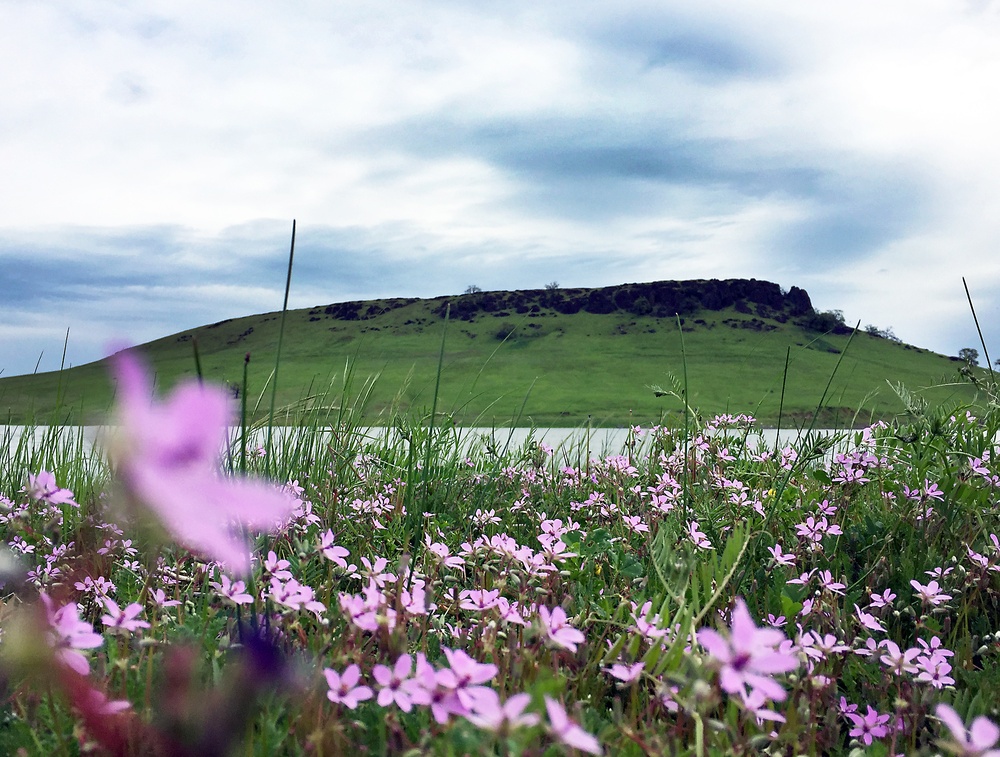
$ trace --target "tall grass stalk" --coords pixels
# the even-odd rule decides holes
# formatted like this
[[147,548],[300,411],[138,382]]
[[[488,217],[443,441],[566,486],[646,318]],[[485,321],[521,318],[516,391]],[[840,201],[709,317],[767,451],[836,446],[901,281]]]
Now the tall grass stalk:
[[275,358],[275,364],[272,377],[271,396],[270,406],[268,415],[267,440],[265,447],[269,461],[271,454],[272,438],[277,392],[278,378],[288,305],[294,257],[296,226],[296,221],[293,219],[288,263],[282,310],[280,319],[279,332]]
[[996,382],[994,373],[987,346],[982,331],[965,277],[962,277],[963,286],[965,290],[966,295],[983,351],[986,364],[988,370],[991,378],[991,383],[995,388]]

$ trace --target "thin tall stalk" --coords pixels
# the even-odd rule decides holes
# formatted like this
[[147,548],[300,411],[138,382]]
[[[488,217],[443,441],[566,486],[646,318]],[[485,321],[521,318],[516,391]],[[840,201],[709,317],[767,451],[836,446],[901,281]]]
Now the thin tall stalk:
[[272,438],[278,381],[278,377],[288,304],[294,256],[296,228],[296,222],[293,218],[290,249],[282,310],[280,321],[271,392],[271,397],[268,418],[268,426],[266,442],[266,450],[268,457],[268,465],[269,469],[273,467],[274,459],[272,448]]
[[991,377],[991,383],[995,383],[995,378],[987,347],[977,316],[965,277],[962,277],[962,281],[969,304],[980,341],[982,346],[987,367]]

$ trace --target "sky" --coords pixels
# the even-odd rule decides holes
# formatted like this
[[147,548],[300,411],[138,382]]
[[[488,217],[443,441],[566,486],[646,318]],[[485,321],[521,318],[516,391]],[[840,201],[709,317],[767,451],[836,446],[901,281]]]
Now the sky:
[[136,344],[227,318],[281,309],[292,220],[298,222],[290,307],[394,296],[429,297],[460,293],[472,284],[485,290],[604,286],[669,279],[756,278],[806,289],[819,310],[841,310],[848,323],[889,328],[906,342],[951,355],[968,346],[982,350],[963,286],[965,276],[988,344],[1000,356],[1000,4],[985,0],[873,0],[607,1],[310,0],[288,3],[254,1],[0,0],[0,264],[0,376],[58,369],[68,328],[67,366],[99,359],[111,342]]

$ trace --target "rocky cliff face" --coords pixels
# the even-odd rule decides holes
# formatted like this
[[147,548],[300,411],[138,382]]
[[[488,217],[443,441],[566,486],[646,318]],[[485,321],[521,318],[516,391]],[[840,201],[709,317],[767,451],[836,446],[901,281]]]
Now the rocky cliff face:
[[[434,298],[433,313],[443,318],[450,307],[450,317],[467,321],[479,315],[507,316],[548,310],[564,314],[578,313],[609,314],[620,312],[664,318],[689,315],[705,310],[717,311],[732,307],[743,313],[783,321],[793,318],[807,319],[815,314],[806,290],[793,286],[786,293],[775,283],[753,279],[716,279],[624,284],[600,288],[543,289],[510,291],[486,291]],[[340,320],[367,320],[393,309],[417,302],[415,298],[397,298],[376,303],[354,301],[333,304],[310,311],[316,320],[322,315]]]
[[814,311],[808,293],[795,286],[785,293],[777,284],[753,279],[714,280],[666,281],[628,284],[592,289],[563,289],[527,290],[508,292],[480,292],[453,297],[436,298],[441,304],[434,310],[442,317],[450,304],[452,317],[467,319],[479,313],[526,313],[549,309],[566,315],[582,311],[597,314],[609,314],[620,311],[657,317],[692,314],[704,309],[716,311],[731,307],[762,316],[782,319],[806,315]]

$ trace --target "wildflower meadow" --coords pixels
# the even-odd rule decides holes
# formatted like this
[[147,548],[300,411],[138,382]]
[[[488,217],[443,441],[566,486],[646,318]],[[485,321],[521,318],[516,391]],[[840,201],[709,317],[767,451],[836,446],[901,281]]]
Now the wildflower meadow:
[[370,436],[341,402],[337,410],[304,409],[281,434],[246,427],[226,390],[193,379],[161,397],[139,359],[124,351],[114,360],[117,406],[100,443],[91,449],[69,425],[5,441],[0,493],[2,556],[0,753],[63,755],[483,755],[707,755],[746,754],[1000,755],[1000,512],[999,407],[989,398],[975,408],[911,406],[899,420],[768,447],[755,439],[756,421],[749,415],[687,416],[682,427],[633,427],[622,450],[591,450],[581,442],[554,449],[531,439],[515,449],[462,436],[461,428],[398,417],[384,435]]

